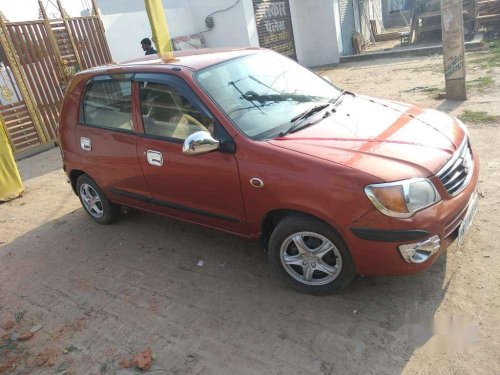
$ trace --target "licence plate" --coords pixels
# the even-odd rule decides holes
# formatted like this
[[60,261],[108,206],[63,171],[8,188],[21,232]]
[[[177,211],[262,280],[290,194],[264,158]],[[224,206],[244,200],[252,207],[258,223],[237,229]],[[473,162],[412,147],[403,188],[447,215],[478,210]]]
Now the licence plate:
[[459,244],[462,243],[465,234],[468,230],[470,227],[477,212],[478,206],[478,196],[477,192],[475,192],[470,201],[469,206],[467,210],[467,212],[459,228],[458,240]]

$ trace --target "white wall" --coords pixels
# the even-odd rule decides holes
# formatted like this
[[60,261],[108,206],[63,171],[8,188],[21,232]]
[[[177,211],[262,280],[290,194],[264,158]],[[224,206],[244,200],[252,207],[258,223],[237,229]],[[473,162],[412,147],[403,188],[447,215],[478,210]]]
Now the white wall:
[[[222,12],[213,15],[215,27],[211,30],[204,33],[207,46],[211,48],[224,47],[238,47],[259,46],[252,2],[251,0],[240,0],[232,9]],[[227,8],[235,3],[235,0],[190,0],[191,8],[193,15],[195,24],[199,31],[206,30],[205,23],[205,19],[210,13]]]
[[[144,54],[141,48],[140,41],[146,37],[151,37],[151,31],[148,18],[146,11],[138,11],[133,12],[110,14],[102,14],[102,20],[105,28],[107,41],[114,61],[120,61],[127,60],[139,57]],[[187,9],[183,8],[172,8],[166,10],[166,15],[171,37],[182,36],[198,32],[193,23],[191,15]]]
[[[233,9],[223,12],[217,13],[213,15],[215,26],[212,30],[206,31],[205,18],[212,12],[225,9],[234,4],[236,0],[164,0],[165,12],[171,37],[181,36],[203,32],[207,47],[213,48],[222,47],[238,47],[259,46],[256,27],[251,0],[240,0]],[[144,5],[132,0],[117,1],[113,0],[99,0],[98,4],[100,8],[108,42],[114,61],[121,61],[136,58],[143,55],[139,41],[146,37],[151,37],[151,31]]]
[[[37,20],[39,16],[39,9],[38,2],[34,0],[0,0],[0,9],[8,20],[13,22],[22,21]],[[81,1],[69,0],[62,0],[63,6],[70,16],[80,16],[81,12],[85,9]],[[60,13],[55,1],[49,2],[45,0],[43,2],[47,13],[50,18],[60,18]]]
[[333,0],[290,0],[290,4],[294,35],[298,62],[308,67],[339,63],[339,54],[337,42],[334,11],[334,4]]

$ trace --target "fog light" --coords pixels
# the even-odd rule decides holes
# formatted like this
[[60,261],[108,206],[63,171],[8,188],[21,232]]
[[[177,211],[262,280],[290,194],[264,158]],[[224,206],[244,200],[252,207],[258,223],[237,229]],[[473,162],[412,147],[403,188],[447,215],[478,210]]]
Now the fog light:
[[440,249],[440,239],[438,235],[436,235],[423,242],[401,245],[398,248],[404,260],[409,263],[422,263],[424,262]]

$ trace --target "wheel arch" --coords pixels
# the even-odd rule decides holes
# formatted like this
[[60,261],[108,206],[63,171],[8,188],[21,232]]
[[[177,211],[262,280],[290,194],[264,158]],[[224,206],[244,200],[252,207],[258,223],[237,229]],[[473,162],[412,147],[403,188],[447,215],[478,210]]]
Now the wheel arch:
[[270,237],[274,229],[279,222],[284,218],[291,215],[299,215],[309,217],[323,222],[328,225],[337,232],[340,237],[345,241],[343,237],[342,232],[336,224],[317,214],[312,214],[302,210],[296,209],[283,208],[281,209],[275,209],[268,212],[262,219],[259,237],[263,249],[267,252]]
[[76,187],[76,183],[78,179],[81,175],[86,174],[86,172],[76,169],[74,169],[70,171],[69,175],[69,179],[73,190],[76,195],[78,195]]

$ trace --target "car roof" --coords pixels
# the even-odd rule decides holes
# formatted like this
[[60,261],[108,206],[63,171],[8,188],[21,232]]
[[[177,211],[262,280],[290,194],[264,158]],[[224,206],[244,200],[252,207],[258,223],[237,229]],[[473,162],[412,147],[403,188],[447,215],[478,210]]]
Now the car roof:
[[230,48],[212,49],[205,48],[173,52],[174,59],[163,58],[156,54],[152,55],[144,56],[140,58],[117,63],[111,63],[101,67],[97,67],[92,70],[103,68],[108,69],[111,67],[141,67],[141,68],[166,66],[171,67],[176,66],[189,68],[194,71],[200,70],[206,67],[242,56],[253,54],[265,49],[258,48]]

